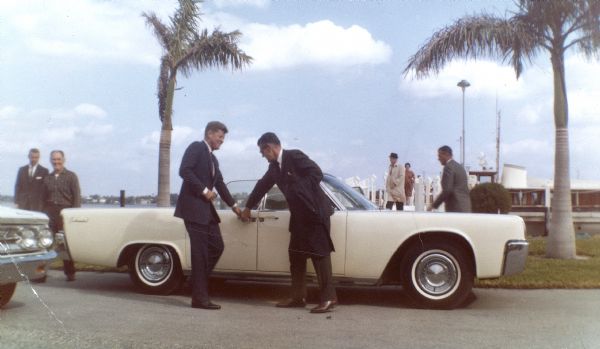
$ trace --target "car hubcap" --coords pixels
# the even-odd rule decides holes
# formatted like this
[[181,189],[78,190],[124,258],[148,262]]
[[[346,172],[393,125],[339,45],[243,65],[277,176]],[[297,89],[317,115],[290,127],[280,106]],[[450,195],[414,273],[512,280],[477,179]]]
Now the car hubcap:
[[414,274],[417,284],[421,291],[433,296],[441,296],[453,290],[457,284],[459,277],[459,273],[457,269],[455,261],[447,255],[439,253],[429,253],[424,256],[418,258]]
[[170,252],[164,248],[155,246],[144,249],[140,254],[138,260],[138,269],[143,278],[149,282],[154,283],[159,283],[169,276],[172,270],[173,263]]

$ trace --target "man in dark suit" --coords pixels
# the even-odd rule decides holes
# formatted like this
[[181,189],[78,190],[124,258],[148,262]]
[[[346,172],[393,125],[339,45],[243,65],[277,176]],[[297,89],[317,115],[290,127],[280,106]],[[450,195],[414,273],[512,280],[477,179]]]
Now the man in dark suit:
[[320,187],[320,182],[324,176],[318,165],[299,150],[283,150],[280,141],[274,133],[269,132],[262,135],[257,142],[261,153],[269,162],[269,168],[262,178],[257,183],[249,197],[246,206],[242,214],[242,220],[248,221],[250,217],[250,210],[255,207],[264,195],[276,184],[285,196],[291,213],[290,217],[289,230],[291,234],[289,249],[290,268],[292,283],[291,298],[276,305],[280,307],[305,307],[306,289],[305,279],[307,258],[311,258],[316,272],[320,290],[320,303],[310,311],[314,313],[322,313],[330,311],[338,301],[332,282],[332,270],[330,253],[335,250],[330,235],[330,217],[333,213],[332,205]]
[[224,182],[217,160],[212,151],[218,150],[224,141],[225,134],[229,131],[223,123],[217,121],[213,121],[208,123],[205,129],[204,141],[190,144],[184,154],[179,171],[183,181],[176,207],[175,216],[183,219],[190,239],[192,266],[192,308],[219,310],[220,306],[211,302],[208,293],[208,279],[224,250],[224,244],[219,227],[220,219],[212,202],[216,197],[215,188],[221,197],[233,210],[239,217],[241,213]]
[[[466,171],[462,165],[453,160],[452,155],[452,149],[448,146],[443,146],[438,149],[438,159],[444,167],[441,183],[442,191],[431,206],[436,209],[444,202],[446,212],[471,212],[471,205]],[[430,206],[429,210],[433,209]]]
[[19,209],[38,211],[43,211],[44,207],[44,178],[48,175],[49,170],[39,164],[40,152],[37,148],[32,148],[29,152],[28,156],[29,160],[29,164],[20,168],[18,171],[15,187],[14,201]]

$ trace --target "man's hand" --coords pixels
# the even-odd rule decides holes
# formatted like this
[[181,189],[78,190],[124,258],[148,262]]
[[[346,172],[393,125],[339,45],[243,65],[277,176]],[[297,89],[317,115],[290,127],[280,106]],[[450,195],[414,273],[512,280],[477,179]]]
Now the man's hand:
[[432,204],[427,204],[427,211],[431,212],[432,210],[433,212],[433,208]]
[[252,211],[248,208],[246,208],[241,212],[241,216],[240,217],[243,222],[250,222],[251,212]]
[[237,218],[241,218],[241,215],[242,213],[239,207],[235,206],[233,208],[232,206],[232,211],[239,217]]
[[217,194],[210,190],[207,190],[206,193],[203,193],[204,197],[209,201],[213,201],[216,198]]

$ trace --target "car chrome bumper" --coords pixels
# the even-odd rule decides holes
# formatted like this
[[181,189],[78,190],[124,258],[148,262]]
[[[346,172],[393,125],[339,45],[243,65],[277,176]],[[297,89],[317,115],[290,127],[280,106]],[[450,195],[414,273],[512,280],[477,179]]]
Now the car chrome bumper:
[[504,255],[504,262],[502,275],[507,276],[521,273],[524,270],[528,253],[529,243],[525,240],[511,240],[506,243]]
[[71,256],[70,255],[64,232],[63,231],[59,231],[55,236],[54,250],[57,252],[59,258],[63,260],[72,260]]
[[0,284],[4,284],[22,281],[27,279],[32,280],[43,278],[46,274],[45,267],[57,257],[56,251],[51,250],[50,251],[42,252],[36,254],[22,255],[6,255],[0,256]]

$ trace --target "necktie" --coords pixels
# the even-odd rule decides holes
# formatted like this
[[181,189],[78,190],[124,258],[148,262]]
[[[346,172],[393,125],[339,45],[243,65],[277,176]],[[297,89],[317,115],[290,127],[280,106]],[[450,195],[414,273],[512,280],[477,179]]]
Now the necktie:
[[276,170],[278,175],[282,174],[281,173],[281,167],[280,163],[276,160],[274,162],[276,166]]
[[209,156],[210,161],[211,175],[214,179],[215,175],[215,168],[214,164],[213,155],[214,154],[210,153],[210,158]]
[[31,165],[29,168],[29,176],[30,178],[33,177],[33,168]]

